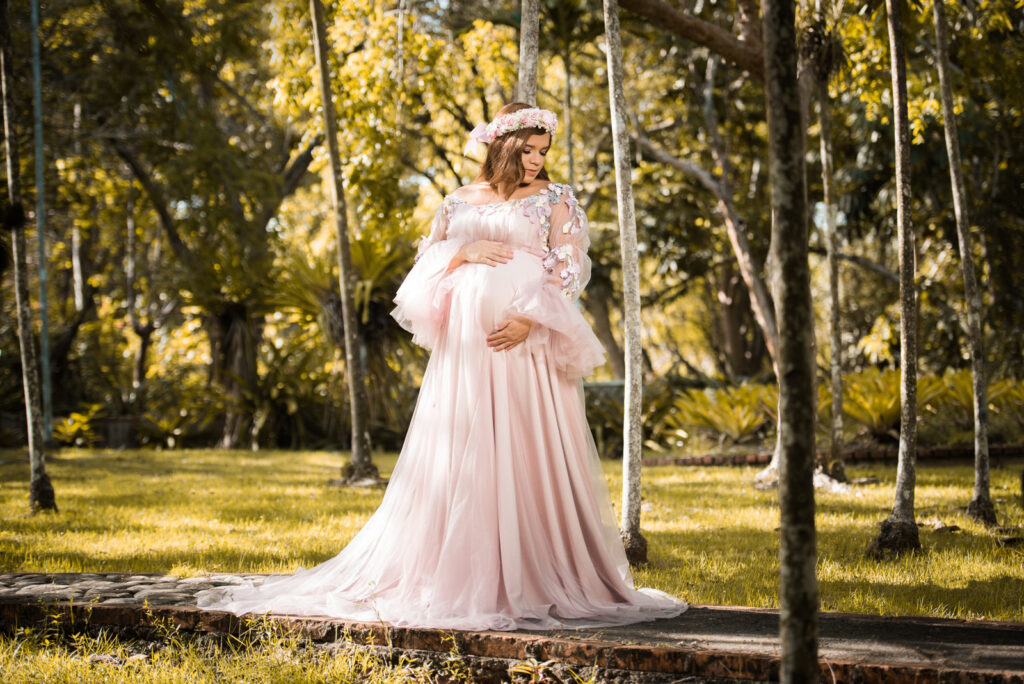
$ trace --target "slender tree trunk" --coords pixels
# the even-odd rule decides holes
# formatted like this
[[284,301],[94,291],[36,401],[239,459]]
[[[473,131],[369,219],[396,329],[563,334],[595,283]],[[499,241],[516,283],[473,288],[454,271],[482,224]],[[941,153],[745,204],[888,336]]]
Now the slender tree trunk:
[[817,641],[818,592],[815,571],[816,547],[813,476],[815,461],[814,409],[815,405],[812,342],[814,323],[810,289],[804,162],[802,153],[803,121],[796,60],[795,5],[785,0],[765,0],[763,7],[763,27],[766,107],[769,127],[772,222],[773,286],[779,331],[779,352],[777,363],[779,381],[780,509],[781,517],[780,562],[781,682],[810,682],[818,680]]
[[[72,266],[74,302],[76,311],[81,312],[85,307],[85,298],[86,276],[84,272],[82,254],[82,238],[80,229],[77,221],[72,222]],[[75,154],[80,160],[82,155],[81,144],[81,102],[76,102],[73,108],[73,125]]]
[[621,530],[627,557],[631,563],[644,563],[647,559],[647,543],[640,531],[641,485],[641,436],[642,366],[641,321],[637,235],[631,177],[631,156],[629,148],[629,130],[627,126],[620,26],[617,0],[604,0],[604,14],[614,154],[616,173],[617,200],[621,247],[621,255],[625,309],[625,405],[623,467],[623,488]]
[[981,298],[974,267],[969,211],[962,167],[949,66],[949,42],[945,13],[944,0],[934,0],[934,13],[943,116],[958,238],[967,307],[967,324],[972,366],[974,426],[975,430],[975,479],[973,496],[968,506],[968,514],[973,518],[990,525],[997,524],[995,509],[990,496],[987,392],[981,318]]
[[832,417],[830,427],[830,473],[842,466],[843,426],[842,382],[842,347],[840,321],[840,275],[838,257],[838,242],[836,222],[836,208],[833,185],[833,165],[831,135],[831,117],[827,74],[818,80],[820,139],[822,163],[822,179],[825,210],[825,239],[829,280],[829,312],[831,393],[832,397]]
[[563,47],[562,58],[565,75],[564,104],[562,116],[565,133],[565,143],[566,147],[569,185],[575,189],[574,154],[572,140],[572,90],[571,77],[572,73],[571,50],[567,40]]
[[903,34],[901,0],[886,0],[896,136],[896,171],[901,313],[900,345],[901,385],[901,416],[896,488],[892,513],[882,524],[880,532],[870,545],[868,554],[877,558],[921,548],[914,510],[916,478],[917,400],[917,298],[915,278],[916,266],[915,236],[910,220],[910,143]]
[[357,278],[351,260],[348,236],[347,209],[344,191],[344,181],[338,145],[337,128],[329,70],[323,8],[320,0],[310,0],[310,10],[313,23],[313,36],[324,120],[332,174],[332,202],[335,212],[340,289],[345,336],[345,351],[351,412],[351,461],[342,471],[343,479],[350,482],[379,477],[378,468],[372,463],[367,416],[368,404],[363,365],[364,352],[358,332],[353,294]]
[[517,100],[529,104],[536,105],[537,101],[538,58],[539,48],[539,0],[522,0],[521,8],[520,50],[518,84],[517,89]]
[[41,389],[38,371],[29,295],[24,211],[21,194],[19,161],[17,148],[15,111],[10,90],[14,83],[11,59],[11,39],[9,31],[7,0],[0,0],[0,81],[4,122],[6,166],[13,254],[17,314],[26,415],[30,468],[29,504],[32,510],[57,510],[54,491],[45,469],[44,432]]
[[38,0],[32,0],[30,4],[33,86],[33,114],[36,215],[36,237],[38,258],[36,269],[39,291],[40,345],[40,357],[39,370],[41,378],[44,444],[52,441],[52,422],[53,414],[51,356],[51,341],[49,328],[48,277],[48,262],[45,244],[45,224],[44,157],[42,117],[42,88],[40,42],[40,9]]
[[141,414],[145,409],[146,402],[145,391],[148,351],[151,345],[152,335],[157,326],[152,316],[145,323],[139,318],[136,296],[138,259],[136,245],[137,240],[134,216],[134,186],[129,186],[126,207],[126,306],[132,331],[139,337],[139,345],[135,353],[133,363],[131,405],[132,414]]

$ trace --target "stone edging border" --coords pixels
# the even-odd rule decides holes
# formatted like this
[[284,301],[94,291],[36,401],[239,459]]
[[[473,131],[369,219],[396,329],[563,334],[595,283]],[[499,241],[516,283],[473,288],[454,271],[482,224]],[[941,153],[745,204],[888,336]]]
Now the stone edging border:
[[[766,465],[771,461],[772,454],[769,450],[751,453],[723,454],[707,454],[683,457],[643,458],[643,465],[648,466],[679,465]],[[896,460],[898,456],[898,447],[894,446],[889,447],[873,445],[847,449],[843,453],[844,462]],[[927,447],[917,449],[917,459],[922,460],[962,459],[969,460],[974,458],[974,445],[959,446]],[[989,445],[990,458],[1017,458],[1024,457],[1024,443],[1015,445]]]
[[[471,661],[491,661],[555,660],[564,665],[608,672],[631,673],[629,681],[669,681],[688,676],[713,680],[779,680],[779,658],[772,655],[694,648],[624,644],[610,641],[576,639],[528,633],[496,632],[452,632],[441,630],[399,627],[321,618],[276,616],[272,619],[287,631],[319,643],[345,640],[394,655],[401,652],[447,656],[454,648]],[[224,611],[206,611],[190,607],[73,604],[65,601],[49,602],[21,598],[0,600],[0,626],[59,623],[79,627],[99,627],[140,628],[169,623],[182,630],[239,635],[245,630],[245,620]],[[1007,672],[967,670],[906,665],[884,665],[833,660],[821,662],[821,681],[836,682],[936,682],[1024,684],[1024,676]],[[500,681],[499,669],[492,668],[493,680],[488,677],[476,681]]]

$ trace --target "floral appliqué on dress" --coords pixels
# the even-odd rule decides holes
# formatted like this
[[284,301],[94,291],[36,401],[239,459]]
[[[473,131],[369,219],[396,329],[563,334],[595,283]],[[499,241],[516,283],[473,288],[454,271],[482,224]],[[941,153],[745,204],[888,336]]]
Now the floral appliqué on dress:
[[[543,259],[542,263],[549,272],[558,276],[561,280],[563,295],[575,299],[582,289],[581,276],[581,268],[578,257],[578,250],[585,248],[587,220],[570,186],[564,184],[552,183],[546,188],[524,200],[523,214],[538,224],[541,237],[548,250]],[[551,232],[551,218],[554,207],[564,201],[570,215],[561,228],[561,235],[552,240]],[[559,243],[552,248],[552,242]]]

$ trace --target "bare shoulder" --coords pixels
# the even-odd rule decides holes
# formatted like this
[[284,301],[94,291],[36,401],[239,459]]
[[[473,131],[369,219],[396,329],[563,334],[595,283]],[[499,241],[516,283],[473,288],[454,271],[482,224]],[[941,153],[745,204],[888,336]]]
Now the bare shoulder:
[[490,185],[484,182],[478,182],[462,186],[453,191],[449,196],[462,201],[472,203],[483,203],[491,201],[496,201],[499,199]]

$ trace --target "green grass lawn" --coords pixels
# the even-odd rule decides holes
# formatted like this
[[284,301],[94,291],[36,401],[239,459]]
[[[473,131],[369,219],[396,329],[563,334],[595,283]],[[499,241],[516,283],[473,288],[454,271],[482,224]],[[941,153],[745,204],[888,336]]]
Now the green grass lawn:
[[[0,572],[127,571],[194,575],[206,572],[287,572],[319,563],[337,553],[369,517],[381,498],[382,489],[337,489],[326,485],[343,463],[344,455],[324,452],[184,450],[150,451],[63,450],[52,455],[47,466],[56,490],[59,513],[33,515],[27,510],[27,458],[22,451],[0,451]],[[969,465],[923,464],[918,471],[917,506],[924,552],[892,561],[877,563],[862,554],[891,505],[895,470],[892,463],[848,467],[852,477],[876,475],[882,484],[855,487],[852,494],[821,494],[818,498],[818,568],[822,610],[881,614],[1024,620],[1024,550],[999,547],[996,534],[969,520],[964,512],[974,478]],[[656,467],[645,469],[643,529],[649,541],[651,564],[634,572],[637,586],[653,586],[698,603],[777,607],[778,548],[776,492],[760,492],[751,488],[755,467]],[[1024,536],[1024,517],[1018,496],[1022,460],[1004,462],[992,470],[992,490],[1001,524]],[[603,463],[616,508],[621,484],[619,461]],[[387,454],[376,459],[384,474],[389,473],[397,457]],[[958,533],[933,532],[933,521],[961,527]]]

